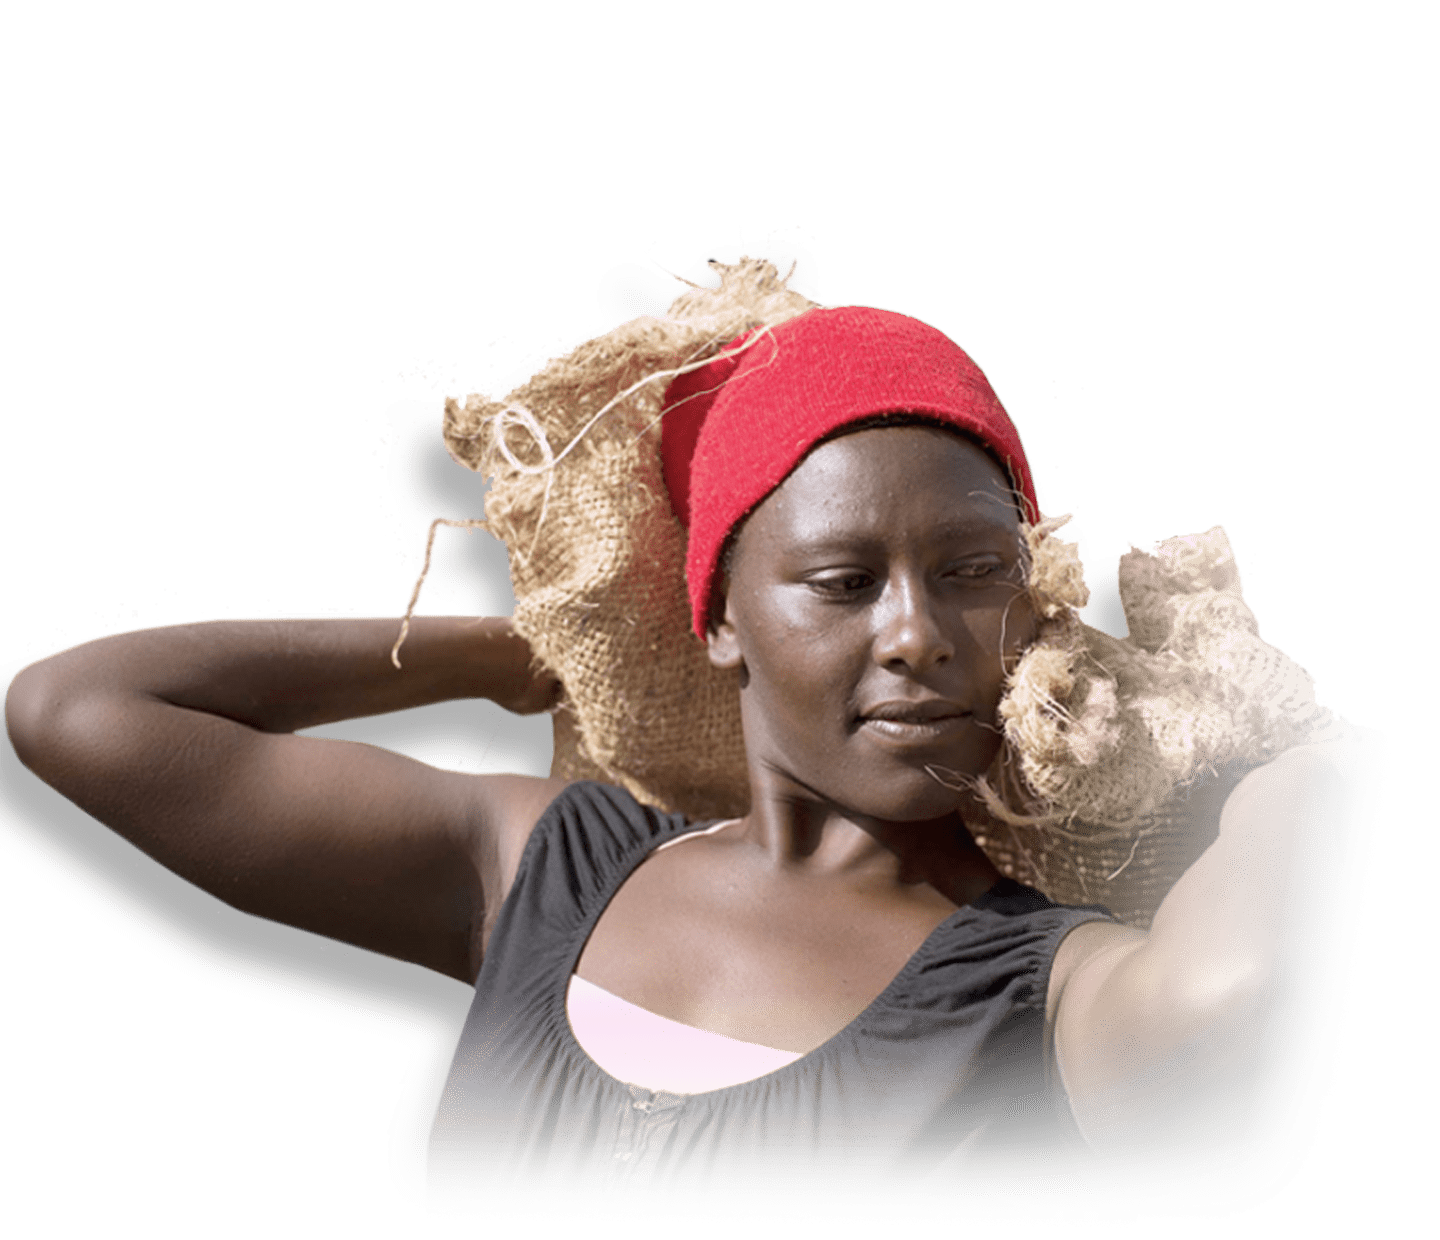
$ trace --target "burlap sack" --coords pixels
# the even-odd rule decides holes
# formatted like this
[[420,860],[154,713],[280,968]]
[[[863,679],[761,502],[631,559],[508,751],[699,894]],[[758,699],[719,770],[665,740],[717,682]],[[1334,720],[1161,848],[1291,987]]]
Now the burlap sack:
[[[618,783],[648,803],[702,817],[741,815],[748,801],[736,678],[713,668],[691,630],[684,576],[685,532],[672,511],[662,476],[658,418],[670,377],[703,363],[748,329],[777,324],[811,307],[765,261],[745,260],[734,266],[717,265],[720,287],[687,292],[662,316],[637,319],[555,361],[501,403],[474,395],[445,404],[444,440],[455,459],[490,478],[485,524],[508,545],[516,602],[514,625],[563,684],[571,726],[557,730],[556,774]],[[1060,521],[1028,529],[1031,595],[1043,620],[1041,637],[1015,668],[1002,710],[1007,743],[979,792],[992,811],[976,834],[1001,869],[1065,902],[1103,902],[1123,918],[1145,925],[1166,890],[1213,836],[1219,801],[1237,773],[1316,733],[1329,719],[1315,705],[1306,674],[1257,636],[1222,532],[1169,541],[1153,556],[1131,553],[1121,563],[1121,593],[1132,637],[1122,642],[1081,624],[1074,611],[1087,597],[1075,549],[1052,535]]]
[[792,317],[815,304],[787,289],[772,265],[747,259],[734,267],[720,266],[721,284],[717,290],[696,289],[677,300],[664,318],[639,318],[551,363],[502,403],[475,396],[445,404],[444,435],[452,456],[491,479],[485,506],[487,526],[508,545],[516,604],[514,623],[542,663],[560,677],[575,727],[561,730],[555,772],[568,778],[597,778],[621,785],[648,803],[704,817],[743,814],[748,800],[735,675],[711,668],[705,649],[691,631],[684,574],[685,532],[670,507],[659,455],[661,401],[670,378],[682,367],[702,365],[738,334]]
[[1259,637],[1255,619],[1240,597],[1238,570],[1222,528],[1202,534],[1171,538],[1149,555],[1135,549],[1120,559],[1119,587],[1130,636],[1121,640],[1080,623],[1073,609],[1085,602],[1072,547],[1048,535],[1032,561],[1030,590],[1046,618],[1041,637],[1015,668],[1000,708],[1007,744],[986,791],[991,820],[978,829],[984,845],[1000,867],[1065,903],[1103,902],[1125,920],[1144,926],[1174,881],[1214,838],[1224,797],[1244,773],[1294,745],[1330,738],[1339,723],[1315,701],[1311,679],[1298,665]]

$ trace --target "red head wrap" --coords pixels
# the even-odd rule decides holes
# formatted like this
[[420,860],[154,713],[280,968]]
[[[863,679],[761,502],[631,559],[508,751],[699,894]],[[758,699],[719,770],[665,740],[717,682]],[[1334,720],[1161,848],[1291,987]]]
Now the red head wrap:
[[675,378],[666,392],[662,434],[664,476],[675,511],[689,529],[687,576],[695,632],[704,639],[715,574],[725,541],[737,524],[783,481],[816,443],[843,426],[878,414],[911,412],[957,428],[982,443],[1006,470],[1032,521],[1039,515],[1028,465],[1016,430],[981,371],[962,350],[940,332],[907,316],[860,306],[810,310],[757,336],[750,348],[735,349],[750,336],[734,342],[707,366]]

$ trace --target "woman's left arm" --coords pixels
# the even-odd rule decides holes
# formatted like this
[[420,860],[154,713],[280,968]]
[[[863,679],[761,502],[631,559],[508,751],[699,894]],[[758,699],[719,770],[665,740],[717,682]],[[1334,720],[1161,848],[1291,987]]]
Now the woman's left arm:
[[1167,1136],[1221,1137],[1242,1118],[1246,1087],[1260,1066],[1290,965],[1318,938],[1316,863],[1336,852],[1346,787],[1334,745],[1310,745],[1295,748],[1245,775],[1224,803],[1217,839],[1178,881],[1160,905],[1148,934],[1106,923],[1085,924],[1068,936],[1057,954],[1050,991],[1056,1057],[1076,1119],[1090,1144],[1100,1148],[1138,1147]]

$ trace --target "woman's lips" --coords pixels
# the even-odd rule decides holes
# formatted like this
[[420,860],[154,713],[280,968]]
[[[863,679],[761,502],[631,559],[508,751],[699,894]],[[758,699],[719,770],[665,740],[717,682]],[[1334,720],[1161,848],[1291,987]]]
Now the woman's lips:
[[914,744],[932,742],[952,734],[972,722],[972,713],[956,703],[932,700],[923,702],[888,702],[865,710],[859,717],[859,728],[874,736],[897,742]]

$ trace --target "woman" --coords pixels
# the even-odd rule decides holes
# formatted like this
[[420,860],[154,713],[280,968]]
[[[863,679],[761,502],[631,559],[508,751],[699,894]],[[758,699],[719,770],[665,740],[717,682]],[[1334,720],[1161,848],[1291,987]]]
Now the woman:
[[237,907],[476,981],[477,994],[436,1125],[436,1161],[471,1175],[503,1165],[575,1175],[646,1179],[815,1165],[937,1171],[997,1147],[1144,1142],[1199,1106],[1258,1043],[1257,1025],[1281,951],[1284,905],[1275,899],[1293,836],[1321,818],[1328,763],[1299,747],[1245,776],[1226,801],[1217,840],[1166,896],[1148,933],[1117,924],[1096,908],[1064,908],[1001,875],[966,828],[987,814],[974,791],[1001,754],[1001,705],[1009,677],[1047,618],[1034,613],[1026,529],[1039,514],[1019,438],[982,375],[951,341],[904,316],[847,308],[793,313],[691,369],[705,381],[671,388],[665,480],[677,515],[688,522],[691,620],[712,665],[736,676],[750,806],[738,819],[696,822],[599,783],[451,774],[366,747],[293,735],[314,725],[459,697],[486,697],[520,713],[552,707],[562,689],[504,621],[418,620],[409,630],[401,672],[390,666],[388,621],[200,625],[114,637],[58,655],[17,676],[6,704],[11,737],[27,766],[166,865]]

